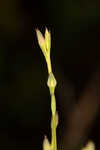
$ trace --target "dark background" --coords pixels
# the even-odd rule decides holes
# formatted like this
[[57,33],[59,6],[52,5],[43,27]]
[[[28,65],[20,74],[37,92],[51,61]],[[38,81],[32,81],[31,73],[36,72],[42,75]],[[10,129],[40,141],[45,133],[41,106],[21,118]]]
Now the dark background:
[[[0,149],[21,150],[42,149],[42,142],[45,134],[50,137],[50,100],[49,91],[46,84],[47,78],[47,70],[45,61],[37,42],[35,30],[37,28],[41,30],[44,34],[45,26],[51,31],[52,39],[52,49],[51,56],[53,64],[53,69],[56,77],[57,70],[63,71],[64,76],[68,83],[67,88],[71,88],[74,93],[67,89],[65,89],[65,96],[70,91],[70,97],[74,95],[76,99],[75,103],[77,102],[77,98],[79,97],[91,75],[100,64],[100,56],[99,52],[100,48],[100,0],[83,0],[79,1],[69,0],[36,0],[31,1],[23,0],[1,0],[0,3]],[[98,113],[98,118],[94,123],[94,125],[88,137],[93,140],[99,148],[100,123],[99,121],[100,117]],[[61,92],[60,99],[58,95],[57,107],[63,124],[63,114],[61,102],[61,97],[63,97],[63,92]],[[63,132],[59,133],[58,130],[59,140]],[[61,81],[61,77],[58,81],[58,86]],[[58,129],[62,130],[62,124]],[[70,99],[65,99],[65,101],[70,101]],[[70,109],[72,104],[71,102],[70,102]],[[66,104],[66,111],[68,106]]]

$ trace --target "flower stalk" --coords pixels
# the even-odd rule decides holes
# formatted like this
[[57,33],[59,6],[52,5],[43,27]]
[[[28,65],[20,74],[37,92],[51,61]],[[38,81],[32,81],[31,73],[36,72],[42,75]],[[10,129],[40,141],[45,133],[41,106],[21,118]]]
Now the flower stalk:
[[[38,42],[39,45],[45,58],[47,66],[48,72],[48,78],[47,85],[49,88],[51,99],[51,110],[52,114],[51,119],[51,141],[50,143],[46,136],[44,137],[43,146],[43,150],[57,150],[57,144],[56,133],[56,129],[58,125],[58,121],[59,119],[58,114],[56,110],[56,105],[55,90],[57,83],[57,82],[52,71],[51,58],[50,59],[51,43],[51,35],[47,28],[46,28],[45,32],[45,36],[43,36],[41,32],[37,29],[36,31]],[[93,142],[89,141],[87,145],[80,150],[95,150],[95,146]]]
[[43,150],[57,150],[57,145],[56,134],[56,130],[58,123],[58,113],[56,111],[56,103],[55,94],[55,90],[57,83],[57,82],[52,71],[51,58],[50,58],[51,42],[51,35],[47,28],[46,28],[45,32],[45,36],[43,36],[41,32],[37,29],[36,31],[38,42],[39,45],[42,51],[45,58],[47,64],[48,74],[48,79],[47,84],[49,88],[51,99],[51,110],[52,114],[51,121],[51,142],[48,141],[47,137],[44,138],[43,145]]

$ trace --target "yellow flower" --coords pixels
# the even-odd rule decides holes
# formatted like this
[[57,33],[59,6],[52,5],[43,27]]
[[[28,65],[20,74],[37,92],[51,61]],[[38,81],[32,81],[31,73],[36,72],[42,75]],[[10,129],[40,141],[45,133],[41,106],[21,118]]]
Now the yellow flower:
[[47,28],[46,28],[45,32],[45,36],[43,36],[41,32],[37,29],[36,31],[38,42],[39,45],[45,57],[47,64],[48,69],[48,73],[52,72],[51,64],[50,55],[51,41],[51,35]]
[[51,46],[51,37],[50,33],[46,27],[45,34],[45,36],[43,36],[41,32],[37,29],[36,32],[38,40],[39,45],[42,51],[45,56],[48,55],[49,55]]

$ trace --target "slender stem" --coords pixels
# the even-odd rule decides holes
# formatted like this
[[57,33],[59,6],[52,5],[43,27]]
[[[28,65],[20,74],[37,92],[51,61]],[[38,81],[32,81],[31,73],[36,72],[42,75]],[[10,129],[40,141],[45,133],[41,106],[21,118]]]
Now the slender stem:
[[52,71],[51,63],[50,56],[48,56],[46,61],[47,61],[48,74],[50,74]]
[[51,140],[52,146],[52,150],[57,150],[57,145],[56,132],[56,103],[55,96],[53,93],[51,96],[51,103],[52,117],[51,123],[52,137],[52,142]]

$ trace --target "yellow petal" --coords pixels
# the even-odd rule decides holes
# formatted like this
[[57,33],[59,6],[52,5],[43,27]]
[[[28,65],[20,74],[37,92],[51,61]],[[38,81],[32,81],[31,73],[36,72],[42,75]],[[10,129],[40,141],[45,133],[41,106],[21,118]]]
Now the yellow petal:
[[45,53],[46,49],[45,39],[44,38],[41,32],[37,29],[36,32],[39,45],[42,51]]
[[51,35],[47,28],[46,27],[45,34],[45,39],[46,49],[49,53],[50,52],[51,44]]

